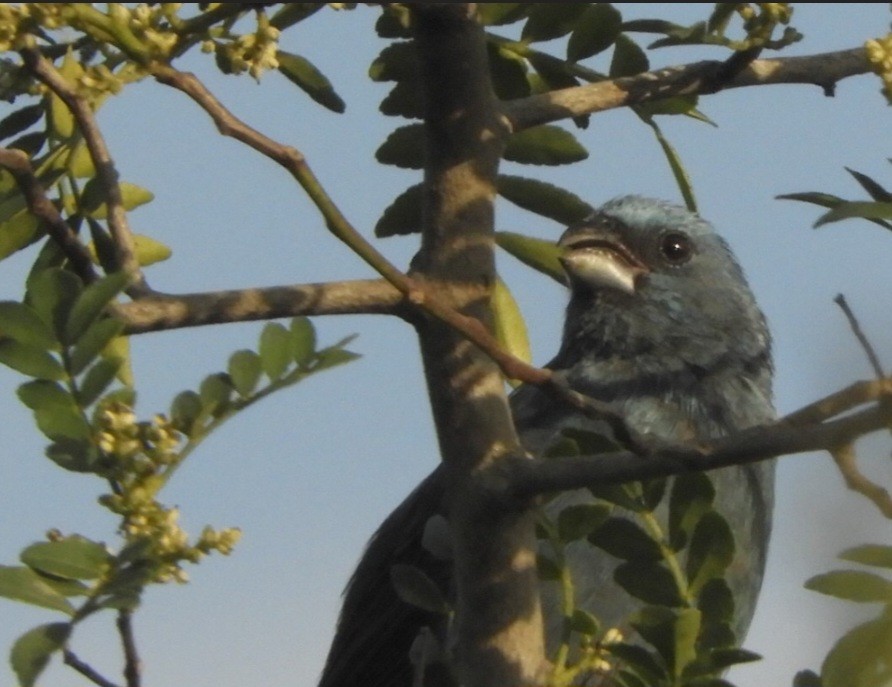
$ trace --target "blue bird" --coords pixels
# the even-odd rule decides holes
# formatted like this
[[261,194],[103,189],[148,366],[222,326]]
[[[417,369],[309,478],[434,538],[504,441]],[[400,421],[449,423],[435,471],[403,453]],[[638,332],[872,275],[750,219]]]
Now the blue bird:
[[[624,196],[608,202],[582,222],[567,229],[559,241],[571,291],[560,351],[547,367],[564,374],[573,389],[611,405],[621,413],[632,430],[677,443],[712,439],[773,420],[770,338],[766,322],[729,247],[704,219],[679,206],[638,196]],[[414,684],[410,650],[421,628],[441,628],[443,619],[398,599],[389,574],[394,563],[416,566],[447,591],[450,584],[450,563],[424,546],[425,529],[432,517],[442,512],[443,474],[439,466],[399,505],[374,534],[350,581],[320,687],[407,687]],[[713,470],[714,506],[733,532],[736,552],[724,576],[735,600],[735,614],[728,627],[741,642],[751,620],[762,579],[770,532],[773,501],[774,465],[772,461]],[[620,560],[584,539],[568,546],[567,558],[574,584],[576,605],[598,616],[602,628],[620,627],[628,633],[628,616],[644,604],[615,581]],[[570,429],[602,431],[600,424],[584,417],[539,388],[527,385],[517,390],[510,399],[515,424],[525,449],[538,456]],[[556,645],[562,624],[555,584],[541,583],[548,646]],[[553,498],[543,509],[552,518],[568,505],[594,501],[591,493],[581,490]],[[451,685],[445,671],[429,665],[424,685]],[[633,513],[612,505],[612,514],[634,521]],[[657,520],[667,528],[666,505],[656,509]]]

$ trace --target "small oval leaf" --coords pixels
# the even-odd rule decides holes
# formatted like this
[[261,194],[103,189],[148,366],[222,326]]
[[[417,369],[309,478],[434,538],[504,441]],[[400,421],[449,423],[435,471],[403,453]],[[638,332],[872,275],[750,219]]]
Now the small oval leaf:
[[261,367],[264,373],[273,381],[279,379],[293,360],[291,343],[291,339],[288,329],[279,323],[273,322],[266,324],[260,335],[259,352]]
[[290,330],[293,360],[298,364],[302,366],[307,364],[315,353],[316,341],[316,336],[315,329],[311,321],[305,317],[296,317],[291,321]]
[[75,580],[98,579],[111,564],[113,559],[103,545],[76,535],[53,541],[35,543],[23,550],[19,559],[31,568],[45,574],[65,579]]
[[67,623],[51,623],[36,627],[22,635],[15,642],[10,653],[10,663],[18,678],[19,687],[32,687],[48,663],[53,653],[61,650],[71,634],[71,625]]
[[0,566],[0,596],[32,605],[59,611],[70,615],[74,615],[74,609],[64,596],[60,594],[46,584],[37,573],[27,567],[15,566]]
[[518,132],[508,139],[503,155],[505,159],[523,164],[544,165],[552,166],[570,164],[584,160],[588,157],[588,152],[571,133],[560,127],[551,125],[541,125]]
[[65,372],[60,362],[45,350],[20,343],[11,339],[0,340],[0,363],[31,377],[53,380],[62,380],[65,376]]
[[419,124],[413,124],[397,128],[392,132],[377,150],[375,156],[378,162],[404,168],[421,170],[424,165],[425,135],[423,125]]
[[571,192],[549,183],[533,179],[508,175],[498,175],[497,186],[499,195],[521,208],[551,219],[563,225],[574,224],[583,220],[594,212],[594,208]]
[[345,103],[335,91],[329,79],[316,68],[310,61],[303,57],[282,51],[278,51],[276,56],[279,64],[278,69],[286,78],[304,91],[308,96],[321,105],[334,112],[341,113],[345,112]]
[[227,371],[237,392],[243,397],[248,397],[255,389],[262,371],[260,357],[253,351],[245,349],[234,352],[229,360]]
[[892,582],[873,573],[853,570],[838,570],[815,576],[806,581],[804,586],[808,589],[839,598],[851,601],[865,603],[875,602],[892,603]]
[[576,23],[567,45],[567,56],[568,60],[575,62],[597,54],[611,46],[619,36],[622,28],[622,18],[620,12],[608,3],[596,3],[586,8]]
[[47,350],[57,349],[59,345],[52,331],[38,314],[28,305],[13,301],[0,302],[0,336],[9,337],[21,343]]

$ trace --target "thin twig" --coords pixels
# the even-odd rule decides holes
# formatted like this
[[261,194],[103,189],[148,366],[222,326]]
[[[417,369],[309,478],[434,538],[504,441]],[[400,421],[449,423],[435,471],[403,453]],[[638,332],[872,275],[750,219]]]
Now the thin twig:
[[97,178],[103,189],[107,208],[109,229],[114,243],[119,268],[133,276],[134,284],[128,292],[134,294],[145,293],[148,289],[137,259],[134,240],[124,206],[117,170],[98,125],[93,111],[86,99],[81,96],[36,48],[23,48],[20,52],[27,68],[60,98],[71,112],[83,136],[96,172]]
[[346,314],[391,314],[408,318],[408,308],[402,294],[384,279],[373,279],[270,287],[187,294],[156,294],[139,298],[132,302],[113,305],[115,315],[125,322],[127,334],[136,334],[215,324],[242,322],[300,316]]
[[128,610],[119,611],[116,623],[122,642],[125,659],[124,676],[126,681],[127,687],[140,687],[141,681],[141,663],[136,645],[132,624],[132,612]]
[[92,682],[100,687],[119,687],[119,685],[105,678],[91,666],[80,659],[73,652],[68,649],[63,649],[63,662],[85,677]]
[[211,117],[221,134],[235,138],[285,168],[306,192],[324,217],[328,229],[402,293],[410,302],[463,334],[494,360],[507,377],[533,383],[545,383],[551,372],[534,367],[507,353],[478,320],[455,311],[418,282],[395,267],[353,227],[325,191],[299,151],[293,147],[279,143],[248,125],[234,115],[192,74],[179,71],[166,65],[158,65],[153,68],[154,77],[160,82],[178,89],[190,97]]
[[[598,485],[615,484],[751,463],[783,455],[821,450],[835,451],[864,435],[888,427],[892,422],[892,390],[889,378],[884,380],[886,391],[873,406],[837,419],[794,424],[783,421],[770,425],[750,428],[700,446],[663,447],[648,455],[627,451],[599,455],[538,460],[520,459],[497,463],[491,469],[498,471],[502,479],[492,483],[502,485],[511,496],[522,499],[540,494]],[[836,407],[842,412],[853,408],[842,401],[852,398],[849,387],[824,400],[825,407]],[[803,417],[812,411],[814,404],[800,413]]]
[[881,400],[885,398],[892,398],[892,377],[882,379],[857,382],[837,392],[810,404],[782,418],[779,422],[785,424],[795,426],[818,423],[839,415],[860,405]]
[[872,481],[860,472],[858,468],[856,455],[853,444],[848,443],[830,452],[842,475],[848,488],[861,494],[873,503],[885,517],[892,519],[892,498],[887,490]]
[[0,165],[11,173],[24,197],[30,212],[41,221],[47,232],[65,254],[75,271],[85,283],[91,283],[97,279],[89,252],[62,216],[53,202],[47,197],[45,189],[35,175],[29,159],[25,153],[16,149],[0,148]]
[[885,376],[882,365],[876,352],[863,331],[858,320],[848,304],[843,294],[839,293],[833,300],[841,308],[848,321],[854,335],[855,335],[866,354],[871,365],[877,377],[881,378]]
[[[716,75],[724,63],[717,61],[704,61],[686,65],[665,68],[632,76],[553,91],[502,103],[503,113],[510,122],[513,131],[519,131],[536,125],[677,96],[714,93]],[[852,76],[869,73],[871,69],[863,47],[808,56],[754,60],[727,82],[721,84],[722,90],[742,87],[778,84],[811,84],[820,86],[829,96],[838,81]]]

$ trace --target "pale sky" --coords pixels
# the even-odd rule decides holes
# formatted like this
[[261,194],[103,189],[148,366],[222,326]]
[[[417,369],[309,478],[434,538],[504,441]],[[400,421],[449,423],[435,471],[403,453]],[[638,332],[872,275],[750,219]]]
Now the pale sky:
[[[191,584],[150,588],[134,621],[148,686],[313,685],[322,666],[346,580],[372,530],[437,462],[435,443],[413,331],[400,321],[367,316],[315,319],[323,345],[355,332],[362,360],[308,380],[234,419],[188,460],[162,497],[181,507],[183,523],[196,537],[204,525],[242,527],[244,538],[230,558],[215,557],[190,570]],[[888,299],[892,237],[875,225],[854,220],[812,230],[819,208],[774,198],[781,193],[820,190],[859,200],[864,194],[843,167],[857,169],[890,186],[889,112],[876,77],[845,80],[832,100],[814,86],[786,86],[740,89],[700,99],[700,107],[720,128],[681,118],[661,118],[661,124],[688,167],[702,213],[731,243],[770,322],[775,341],[776,405],[782,415],[872,373],[832,298],[843,291],[887,366],[892,363]],[[175,292],[371,277],[371,270],[326,232],[318,216],[286,173],[233,141],[219,138],[207,117],[176,91],[146,81],[105,105],[99,116],[123,179],[151,188],[157,199],[132,214],[134,226],[173,247],[172,259],[147,271],[153,288]],[[309,58],[329,76],[348,105],[343,117],[326,112],[275,73],[261,81],[221,76],[203,54],[184,60],[235,113],[265,133],[300,149],[349,219],[367,235],[391,199],[418,178],[413,172],[375,166],[373,151],[400,120],[381,117],[376,107],[390,87],[368,81],[368,65],[385,43],[373,34],[376,10],[363,6],[350,13],[325,10],[290,32],[282,48]],[[829,456],[803,455],[780,461],[775,529],[764,590],[746,646],[766,657],[731,674],[738,687],[790,684],[797,669],[817,669],[836,636],[855,621],[849,605],[802,589],[808,576],[842,566],[834,556],[849,544],[892,543],[889,525],[863,498],[845,492]],[[44,442],[13,393],[23,377],[0,368],[0,445],[7,447],[0,474],[0,564],[15,564],[20,550],[53,527],[115,544],[113,519],[94,503],[103,485],[93,477],[64,473],[43,457]],[[635,193],[679,201],[679,194],[652,134],[628,111],[595,115],[587,131],[573,130],[592,153],[586,162],[564,168],[524,168],[506,163],[502,170],[564,185],[595,206],[616,195]],[[255,346],[261,323],[145,335],[133,341],[141,418],[167,409],[174,395],[224,367],[232,350]],[[786,54],[811,54],[854,47],[889,30],[887,4],[797,5],[793,23],[806,37]],[[529,322],[535,363],[544,363],[556,352],[566,296],[559,286],[501,254],[498,261]],[[72,648],[113,680],[120,681],[120,655],[112,614],[96,616],[77,629]],[[50,612],[0,599],[0,647],[37,624],[61,619]],[[556,240],[561,227],[500,202],[497,227]],[[706,17],[708,5],[619,5],[626,18],[663,17],[682,23]],[[892,484],[888,436],[861,442],[863,469],[885,485]],[[0,266],[0,299],[20,299],[22,276],[34,254],[32,250]],[[669,48],[650,54],[653,68],[724,56],[722,50]],[[397,265],[406,266],[417,246],[416,236],[376,242]],[[67,687],[85,685],[85,680],[55,661],[40,684]],[[4,660],[0,684],[15,680]],[[590,62],[603,71],[610,52]]]

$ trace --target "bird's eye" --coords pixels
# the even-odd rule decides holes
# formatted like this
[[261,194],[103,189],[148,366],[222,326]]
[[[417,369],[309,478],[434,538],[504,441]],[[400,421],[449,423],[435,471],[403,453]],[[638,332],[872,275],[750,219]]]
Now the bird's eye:
[[693,246],[691,240],[686,234],[679,232],[667,232],[661,236],[659,248],[661,256],[671,265],[681,265],[689,260],[693,252]]

